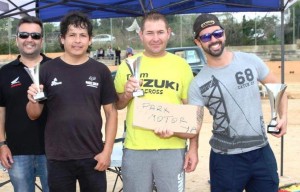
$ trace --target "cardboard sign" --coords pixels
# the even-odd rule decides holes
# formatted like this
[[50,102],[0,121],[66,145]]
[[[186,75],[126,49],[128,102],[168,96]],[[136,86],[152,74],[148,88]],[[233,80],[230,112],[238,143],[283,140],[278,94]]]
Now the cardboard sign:
[[166,128],[172,130],[173,132],[184,133],[196,134],[197,126],[198,126],[197,119],[197,111],[198,107],[193,105],[171,104],[164,103],[152,101],[147,100],[139,98],[134,98],[134,112],[133,125],[136,126],[147,129],[153,129],[160,127]]

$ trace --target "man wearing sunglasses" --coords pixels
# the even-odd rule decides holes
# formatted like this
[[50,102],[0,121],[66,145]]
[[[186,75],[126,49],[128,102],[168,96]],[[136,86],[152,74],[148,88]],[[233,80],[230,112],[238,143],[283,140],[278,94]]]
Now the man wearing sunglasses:
[[[209,110],[213,117],[213,122],[212,129],[213,135],[210,140],[210,144],[212,149],[210,155],[210,168],[211,192],[228,191],[242,192],[244,189],[248,192],[255,192],[259,191],[270,192],[277,192],[279,181],[277,170],[277,166],[275,157],[269,145],[265,129],[258,85],[258,81],[262,83],[279,83],[279,80],[271,72],[263,61],[255,55],[241,52],[231,52],[225,48],[226,36],[225,31],[217,17],[211,14],[202,14],[195,20],[193,28],[195,36],[194,39],[195,44],[204,50],[207,59],[207,63],[192,82],[189,89],[188,100],[190,104],[201,106],[206,106]],[[275,127],[281,131],[277,134],[271,134],[279,138],[285,134],[287,129],[287,97],[284,93],[280,104],[278,125]]]
[[41,53],[43,37],[42,39],[43,27],[42,22],[36,17],[29,16],[20,19],[17,29],[16,44],[19,50],[20,54],[15,60],[3,66],[0,71],[0,159],[1,163],[8,171],[15,192],[31,192],[35,191],[35,178],[39,175],[42,186],[44,192],[48,192],[47,171],[44,143],[44,132],[46,120],[46,115],[44,111],[39,119],[33,121],[28,118],[26,111],[26,105],[28,101],[27,96],[27,88],[33,83],[31,78],[24,68],[32,68],[39,63],[43,63],[51,59]]

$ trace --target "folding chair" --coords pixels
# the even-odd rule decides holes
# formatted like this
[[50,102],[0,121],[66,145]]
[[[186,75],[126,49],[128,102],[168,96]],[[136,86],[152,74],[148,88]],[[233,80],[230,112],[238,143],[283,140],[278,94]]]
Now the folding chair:
[[[125,137],[126,131],[126,121],[124,121],[124,132],[122,137],[120,138],[115,139],[113,151],[111,157],[111,163],[109,168],[107,170],[117,174],[115,180],[112,192],[114,192],[116,188],[117,183],[120,178],[121,182],[123,182],[123,181],[121,169],[122,160],[123,150],[123,145]],[[157,189],[154,182],[153,183],[153,191],[156,192],[157,192]],[[119,191],[119,192],[123,191],[123,186]]]
[[[117,183],[119,179],[123,182],[121,171],[122,158],[123,152],[123,138],[119,138],[115,143],[111,157],[111,163],[109,169],[108,167],[108,171],[110,171],[114,173],[116,173],[116,177],[114,183],[113,189],[112,192],[114,192],[116,188]],[[123,188],[122,187],[119,191],[119,192],[123,190]]]
[[[119,179],[123,182],[121,171],[122,158],[123,152],[123,145],[125,137],[126,131],[126,121],[124,121],[124,129],[123,136],[120,138],[115,139],[113,150],[111,157],[111,163],[109,169],[108,167],[108,171],[110,171],[117,174],[114,182],[114,184],[112,192],[114,192],[116,188],[117,183]],[[119,191],[120,192],[123,190],[123,186]]]
[[[0,188],[5,185],[5,184],[10,183],[10,179],[9,179],[5,181],[0,183]],[[0,162],[0,171],[7,172],[7,171],[1,164]]]

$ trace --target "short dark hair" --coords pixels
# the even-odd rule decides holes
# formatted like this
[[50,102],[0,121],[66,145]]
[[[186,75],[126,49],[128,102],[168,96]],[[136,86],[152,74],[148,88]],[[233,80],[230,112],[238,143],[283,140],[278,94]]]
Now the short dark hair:
[[168,22],[166,18],[163,14],[153,11],[150,12],[145,14],[142,20],[141,27],[141,31],[143,31],[145,27],[145,22],[148,21],[156,21],[160,20],[164,21],[164,22],[166,26],[166,28],[169,28],[169,26]]
[[[70,12],[63,17],[60,23],[60,34],[63,38],[67,34],[69,26],[72,25],[76,26],[74,27],[79,27],[83,29],[87,29],[87,30],[89,37],[92,37],[93,26],[90,20],[87,15],[81,12],[77,11],[74,11]],[[60,45],[63,50],[64,50],[64,46],[60,41]],[[89,45],[88,52],[89,52],[91,48]]]
[[19,22],[17,26],[16,33],[20,32],[19,31],[19,28],[22,24],[27,23],[33,23],[39,25],[41,29],[41,33],[43,36],[43,25],[40,19],[36,17],[32,16],[26,16],[22,18],[19,21]]

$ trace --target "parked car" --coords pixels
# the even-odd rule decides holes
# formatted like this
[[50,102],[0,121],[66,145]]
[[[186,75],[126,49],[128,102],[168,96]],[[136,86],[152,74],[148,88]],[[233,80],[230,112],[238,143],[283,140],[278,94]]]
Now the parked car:
[[95,43],[109,43],[115,41],[115,37],[109,34],[100,34],[98,35],[97,35],[92,38],[92,42]]
[[206,62],[205,56],[201,49],[199,47],[195,46],[191,47],[183,47],[167,48],[166,50],[169,52],[179,56],[185,59],[189,64],[190,65],[193,72],[194,76],[198,74]]
[[249,39],[256,39],[254,38],[258,39],[262,39],[260,38],[265,39],[268,37],[265,36],[264,29],[259,29],[253,30],[255,29],[251,29],[249,37],[251,38]]

